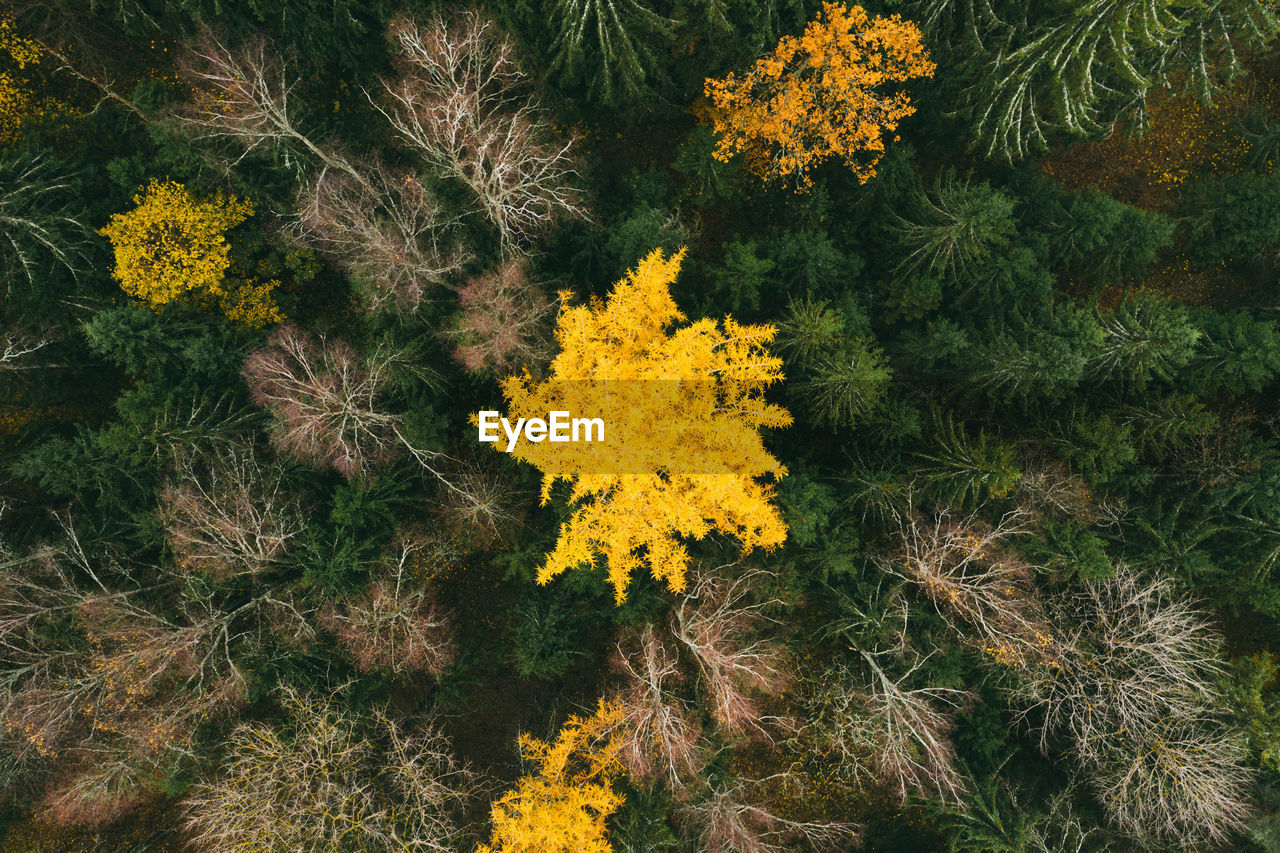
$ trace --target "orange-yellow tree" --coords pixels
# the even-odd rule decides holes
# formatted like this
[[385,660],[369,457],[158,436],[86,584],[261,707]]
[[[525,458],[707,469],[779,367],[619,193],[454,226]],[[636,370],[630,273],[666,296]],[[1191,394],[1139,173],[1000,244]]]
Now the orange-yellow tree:
[[493,836],[490,844],[479,847],[477,853],[608,853],[612,849],[607,839],[605,820],[623,803],[623,797],[611,788],[621,769],[617,742],[611,733],[623,719],[620,709],[602,701],[595,715],[589,718],[571,717],[554,742],[547,743],[524,733],[520,739],[522,755],[537,766],[538,772],[522,777],[516,787],[494,802],[492,809]]
[[277,283],[230,282],[226,275],[231,263],[225,233],[254,213],[251,203],[219,193],[209,200],[197,200],[179,182],[152,180],[145,190],[134,197],[135,209],[114,216],[100,232],[111,240],[115,254],[114,276],[124,290],[156,310],[187,294],[217,302],[227,316],[242,325],[257,327],[283,319],[269,292]]
[[562,309],[555,334],[560,350],[545,381],[535,381],[527,375],[507,377],[502,386],[510,412],[508,419],[542,417],[555,410],[598,417],[605,423],[604,443],[517,442],[512,453],[543,471],[542,499],[545,504],[557,479],[571,482],[574,510],[537,577],[541,584],[574,566],[592,564],[603,553],[618,602],[624,600],[631,573],[644,563],[675,592],[683,589],[689,556],[679,537],[702,538],[714,529],[737,537],[745,552],[757,547],[771,548],[785,541],[786,528],[761,477],[785,475],[785,468],[765,449],[759,429],[789,426],[792,417],[782,408],[764,401],[764,389],[781,378],[781,361],[766,351],[775,328],[706,319],[673,329],[683,319],[670,293],[685,252],[667,258],[657,249],[617,283],[606,301]]
[[809,186],[808,170],[827,158],[841,156],[863,183],[871,177],[885,148],[884,134],[894,132],[899,122],[915,111],[906,92],[880,93],[881,86],[932,75],[936,66],[928,58],[918,26],[897,16],[870,18],[862,7],[828,2],[800,37],[783,36],[774,52],[761,58],[745,73],[705,81],[705,92],[714,105],[713,120],[719,139],[714,156],[725,162],[738,152],[745,153],[749,169],[765,179],[794,176],[802,187]]

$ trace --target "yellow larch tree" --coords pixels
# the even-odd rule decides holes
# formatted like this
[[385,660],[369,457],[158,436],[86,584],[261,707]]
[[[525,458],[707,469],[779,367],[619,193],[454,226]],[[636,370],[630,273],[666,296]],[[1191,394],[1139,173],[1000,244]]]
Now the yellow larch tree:
[[520,739],[521,755],[537,767],[537,772],[522,777],[517,786],[493,803],[491,817],[493,828],[491,844],[479,846],[477,853],[607,853],[611,850],[604,821],[623,803],[623,797],[611,788],[622,768],[618,755],[620,747],[614,733],[623,718],[621,709],[602,700],[592,717],[571,716],[554,742],[545,742],[525,733]]
[[680,592],[690,557],[680,537],[699,539],[716,530],[738,538],[744,553],[758,547],[769,549],[784,542],[787,530],[772,500],[772,487],[760,478],[784,476],[786,470],[765,448],[759,429],[784,427],[792,423],[788,411],[763,399],[766,388],[781,379],[781,361],[766,350],[775,328],[704,319],[673,329],[684,318],[669,292],[684,257],[684,249],[669,258],[656,249],[615,285],[608,299],[584,306],[562,307],[555,335],[560,351],[551,364],[548,378],[537,382],[527,375],[509,377],[502,383],[511,419],[542,417],[556,410],[603,421],[605,442],[518,442],[511,452],[543,471],[542,498],[545,505],[557,480],[571,483],[572,517],[561,527],[558,542],[538,572],[540,584],[571,568],[593,564],[603,554],[618,603],[624,601],[632,571],[647,563],[653,576]]
[[284,319],[270,293],[279,282],[237,282],[226,275],[231,264],[225,232],[253,214],[252,203],[219,192],[207,200],[197,200],[182,184],[169,180],[152,180],[145,190],[134,196],[135,209],[116,215],[98,232],[111,240],[115,255],[114,277],[119,281],[123,290],[156,310],[189,293],[199,300],[216,302],[228,318],[242,326],[257,327]]
[[800,37],[784,36],[772,53],[761,58],[745,73],[705,81],[705,93],[713,104],[712,121],[719,138],[714,156],[724,162],[743,152],[749,170],[765,179],[794,176],[801,188],[810,186],[809,169],[831,157],[841,157],[863,183],[870,178],[885,148],[885,135],[894,133],[900,121],[915,111],[906,92],[882,93],[877,88],[915,78],[932,76],[935,67],[923,45],[920,28],[896,15],[870,18],[862,7],[828,2]]

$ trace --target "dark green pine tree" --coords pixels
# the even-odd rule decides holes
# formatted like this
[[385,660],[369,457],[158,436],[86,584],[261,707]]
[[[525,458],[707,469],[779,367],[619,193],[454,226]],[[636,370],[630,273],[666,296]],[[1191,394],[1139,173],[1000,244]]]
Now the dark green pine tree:
[[1015,487],[1021,478],[1021,468],[1013,447],[992,437],[981,430],[973,434],[956,424],[949,414],[935,418],[935,426],[931,440],[932,452],[918,454],[925,464],[921,472],[931,494],[941,504],[965,508],[979,506],[988,500],[1005,496]]
[[554,36],[550,69],[562,74],[565,79],[584,85],[591,97],[607,104],[622,104],[648,93],[649,84],[659,65],[654,48],[672,37],[677,22],[660,15],[640,0],[549,0],[546,7]]
[[958,181],[953,171],[941,173],[930,191],[918,190],[914,202],[915,212],[909,217],[897,216],[893,229],[897,246],[904,255],[898,266],[899,275],[923,273],[948,281],[957,278],[968,270],[972,263],[989,254],[992,248],[1005,245],[1014,234],[1013,200],[984,182],[975,184],[966,179]]
[[1193,315],[1204,333],[1198,355],[1182,372],[1180,379],[1186,389],[1199,396],[1208,397],[1219,393],[1225,389],[1237,394],[1259,391],[1280,373],[1280,329],[1274,321],[1258,317],[1248,311],[1223,312],[1204,309]]
[[1159,252],[1172,244],[1176,225],[1167,215],[1127,205],[1089,187],[1071,196],[1065,207],[1065,218],[1051,234],[1055,260],[1074,273],[1102,282],[1142,276],[1158,256]]
[[1252,264],[1274,265],[1280,261],[1280,176],[1246,172],[1225,177],[1209,176],[1187,187],[1184,203],[1190,240],[1189,252],[1193,260],[1207,267],[1222,264],[1241,266]]
[[1132,386],[1144,386],[1154,379],[1169,380],[1194,357],[1201,334],[1183,306],[1147,293],[1143,293],[1111,311],[1102,313],[1098,320],[1103,332],[1102,343],[1088,363],[1087,372],[1101,379],[1119,381]]
[[819,361],[808,379],[801,384],[800,392],[806,400],[814,423],[835,427],[850,426],[867,417],[882,402],[892,378],[892,372],[888,365],[886,356],[872,338],[860,337],[846,341],[829,357]]
[[1053,306],[1038,323],[1013,331],[1000,331],[980,339],[968,352],[964,380],[970,388],[1000,402],[1015,403],[1036,399],[1057,400],[1076,388],[1086,375],[1086,368],[1104,342],[1104,333],[1092,311],[1068,304]]

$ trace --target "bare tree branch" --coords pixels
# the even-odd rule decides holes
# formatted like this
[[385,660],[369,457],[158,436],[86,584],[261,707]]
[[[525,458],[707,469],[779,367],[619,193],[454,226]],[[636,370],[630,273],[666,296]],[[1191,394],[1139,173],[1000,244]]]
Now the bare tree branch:
[[249,447],[231,445],[200,459],[181,453],[174,474],[160,492],[161,516],[168,530],[169,538],[183,569],[200,572],[219,579],[266,571],[284,559],[292,540],[305,529],[305,520],[296,503],[285,491],[280,470],[263,466]]
[[1057,623],[1071,628],[1063,657],[1028,673],[1022,695],[1044,713],[1043,745],[1048,750],[1052,735],[1065,735],[1111,820],[1124,831],[1141,839],[1179,844],[1196,849],[1224,843],[1244,824],[1250,775],[1243,765],[1245,751],[1240,735],[1228,725],[1221,708],[1218,687],[1223,672],[1218,641],[1204,617],[1187,599],[1175,596],[1168,580],[1146,581],[1128,567],[1120,566],[1113,578],[1091,582],[1080,593],[1057,599]]
[[777,642],[767,639],[749,639],[760,627],[774,622],[761,611],[776,601],[752,602],[753,586],[770,573],[754,568],[733,580],[718,576],[713,572],[701,572],[694,579],[691,590],[679,601],[674,612],[673,630],[677,639],[689,649],[697,663],[705,686],[710,695],[713,718],[728,732],[739,733],[749,729],[758,735],[769,736],[764,724],[766,717],[753,694],[778,695],[789,685],[784,649]]
[[859,668],[841,665],[821,675],[814,700],[816,714],[810,725],[822,752],[836,772],[857,782],[869,778],[885,781],[905,804],[909,796],[918,795],[960,802],[966,791],[966,783],[956,764],[955,748],[950,738],[955,726],[954,714],[970,698],[968,692],[950,688],[910,686],[911,678],[928,657],[920,657],[903,675],[891,676],[882,666],[882,653],[859,651],[868,679],[863,677]]
[[436,600],[428,583],[431,561],[435,559],[433,544],[427,537],[414,531],[402,530],[398,535],[394,551],[375,569],[372,585],[362,596],[325,608],[319,615],[319,622],[333,634],[362,671],[377,671],[399,678],[416,672],[439,676],[456,657],[452,618]]
[[446,236],[455,219],[446,216],[436,198],[409,173],[376,162],[354,162],[351,171],[324,168],[301,188],[295,234],[334,256],[362,289],[361,294],[370,310],[380,310],[387,302],[408,310],[416,309],[427,294],[461,270],[469,259],[458,243]]
[[381,712],[365,725],[337,704],[285,688],[281,700],[293,723],[288,732],[263,724],[242,725],[230,736],[230,755],[218,778],[194,787],[188,798],[187,823],[198,849],[218,852],[236,849],[311,851],[318,853],[339,850],[409,850],[427,853],[453,853],[463,839],[458,813],[475,790],[474,775],[455,760],[449,741],[431,726],[412,734]]
[[27,363],[22,363],[25,358],[51,344],[52,340],[46,337],[36,339],[30,338],[24,338],[10,332],[0,335],[0,373],[36,369],[42,365]]
[[1009,539],[1026,532],[1026,512],[1014,509],[992,527],[972,516],[956,522],[945,510],[930,520],[915,512],[899,517],[899,551],[876,559],[884,571],[917,584],[944,617],[950,621],[961,636],[974,640],[976,645],[998,663],[1016,667],[1028,667],[1052,660],[1060,653],[1058,636],[1045,613],[1028,566],[1011,553],[1006,544]]
[[262,146],[281,148],[291,157],[290,144],[299,146],[327,168],[345,172],[361,184],[366,180],[344,158],[316,143],[296,125],[290,111],[290,97],[297,84],[281,59],[269,46],[264,37],[257,37],[235,50],[226,47],[209,29],[205,29],[193,40],[189,52],[180,62],[179,71],[195,92],[194,99],[176,113],[176,118],[203,138],[230,140],[243,149],[242,158]]
[[638,784],[651,784],[660,778],[675,792],[688,788],[710,757],[708,745],[703,738],[702,728],[691,708],[673,692],[683,680],[676,651],[663,642],[651,625],[624,636],[617,644],[612,663],[614,669],[624,680],[610,700],[622,709],[623,717],[619,726],[620,757],[630,778]]
[[796,848],[796,842],[802,842],[816,850],[847,850],[859,840],[861,829],[853,824],[788,819],[754,800],[748,783],[736,780],[728,786],[713,788],[708,796],[683,808],[685,816],[700,827],[699,849],[708,853],[788,853]]
[[537,106],[520,92],[525,76],[516,63],[512,43],[476,12],[466,12],[452,24],[439,17],[424,27],[403,16],[392,22],[389,36],[398,53],[399,76],[383,82],[383,104],[370,96],[371,103],[386,117],[402,140],[432,163],[461,180],[471,191],[508,251],[528,241],[559,219],[586,216],[571,157],[573,142],[557,143],[546,140]]

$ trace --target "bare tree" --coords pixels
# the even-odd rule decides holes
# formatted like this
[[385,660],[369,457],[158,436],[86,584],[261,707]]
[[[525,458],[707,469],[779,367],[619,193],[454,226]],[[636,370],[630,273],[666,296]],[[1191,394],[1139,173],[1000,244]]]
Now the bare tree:
[[1040,679],[1028,683],[1028,693],[1046,712],[1045,734],[1058,729],[1069,730],[1075,740],[1105,751],[1105,731],[1143,729],[1163,717],[1198,718],[1209,706],[1205,700],[1218,694],[1213,686],[1222,674],[1218,642],[1201,613],[1187,599],[1175,597],[1167,579],[1145,581],[1128,566],[1120,566],[1113,578],[1088,583],[1079,594],[1058,598],[1059,624],[1071,626],[1070,650],[1058,666],[1048,666],[1039,672]]
[[158,797],[158,783],[162,775],[158,763],[140,761],[127,750],[116,747],[95,747],[77,750],[77,763],[60,773],[49,789],[37,813],[42,820],[61,826],[102,826],[116,820],[147,801]]
[[912,676],[928,657],[921,657],[901,675],[891,675],[882,665],[882,652],[859,651],[863,667],[840,665],[820,675],[813,702],[815,716],[809,725],[822,753],[840,773],[856,781],[869,777],[886,782],[904,804],[912,794],[960,802],[967,787],[956,763],[955,747],[950,738],[955,726],[955,713],[970,696],[966,691],[937,687],[911,687]]
[[409,172],[374,160],[350,157],[333,146],[317,142],[299,128],[290,113],[289,96],[296,85],[281,60],[261,37],[234,51],[226,47],[207,30],[197,38],[181,68],[197,95],[178,115],[179,120],[205,137],[231,139],[248,153],[264,145],[305,152],[320,170],[302,185],[292,234],[333,255],[362,288],[361,293],[370,309],[377,310],[389,303],[408,309],[416,308],[426,293],[460,270],[469,259],[457,240],[447,236],[456,219],[445,214],[436,197]]
[[753,602],[753,587],[770,573],[753,568],[734,580],[703,571],[695,575],[691,591],[682,598],[675,608],[673,630],[676,638],[688,648],[697,663],[705,689],[710,693],[712,716],[727,732],[737,733],[749,730],[767,736],[764,712],[756,698],[758,694],[777,695],[789,684],[784,649],[771,639],[751,639],[760,628],[774,622],[761,611],[775,601]]
[[462,488],[443,474],[446,454],[417,446],[404,434],[402,418],[381,409],[381,396],[391,380],[391,369],[399,356],[385,347],[376,347],[363,358],[345,342],[312,335],[289,323],[276,328],[265,347],[248,354],[242,372],[254,402],[268,409],[275,419],[272,441],[280,450],[300,458],[330,466],[348,478],[365,475],[372,467],[404,451],[450,493],[453,499],[470,505],[478,515],[498,511],[491,495]]
[[972,516],[956,522],[945,510],[928,520],[916,512],[899,517],[899,551],[877,559],[881,567],[889,573],[917,584],[963,637],[976,639],[976,645],[998,663],[1015,667],[1033,666],[1053,659],[1060,653],[1058,636],[1045,613],[1028,566],[1009,551],[1006,540],[1026,532],[1026,514],[1018,509],[1007,514],[993,527]]
[[472,773],[459,765],[446,738],[430,726],[411,733],[380,712],[364,725],[334,702],[286,689],[280,698],[293,723],[287,732],[265,724],[241,725],[230,738],[229,755],[218,777],[195,787],[188,797],[187,822],[199,849],[213,851],[251,849],[263,851],[410,850],[443,853],[457,849],[463,835],[456,816],[475,788]]
[[622,677],[622,684],[611,698],[611,702],[622,709],[623,717],[619,725],[620,758],[630,778],[638,784],[651,784],[660,778],[674,791],[680,792],[691,784],[710,757],[701,726],[691,710],[675,691],[684,680],[676,651],[661,639],[650,624],[641,629],[629,632],[618,641],[612,661],[613,670]]
[[521,504],[520,492],[500,470],[492,453],[480,453],[473,450],[451,456],[444,470],[445,479],[455,487],[443,490],[433,509],[441,530],[466,540],[476,549],[484,549],[505,533],[510,533],[517,523],[516,506]]
[[1065,735],[1113,823],[1138,839],[1183,845],[1191,850],[1224,843],[1244,824],[1250,776],[1243,766],[1245,752],[1240,736],[1229,727],[1222,712],[1218,687],[1222,673],[1219,643],[1202,614],[1185,598],[1174,595],[1168,580],[1146,580],[1122,565],[1113,578],[1091,582],[1080,593],[1058,600],[1058,623],[1072,626],[1066,655],[1030,673],[1025,688],[1027,698],[1044,712],[1043,742],[1047,749],[1052,735]]
[[291,153],[290,145],[299,146],[326,166],[354,173],[350,165],[331,151],[317,144],[297,126],[291,114],[290,97],[298,81],[291,79],[283,62],[263,37],[256,37],[234,51],[226,46],[206,27],[192,42],[186,55],[180,59],[179,72],[194,92],[194,96],[176,115],[179,121],[205,138],[230,140],[243,149],[246,155],[262,146],[283,148]]
[[266,571],[283,560],[293,539],[305,529],[305,520],[295,500],[286,492],[281,472],[274,466],[263,466],[251,448],[232,444],[201,459],[188,454],[180,454],[172,478],[160,489],[161,515],[181,568],[220,579]]
[[551,142],[544,133],[539,108],[520,91],[526,77],[516,62],[513,44],[477,12],[466,12],[451,23],[439,17],[423,27],[403,15],[392,22],[388,36],[397,52],[398,76],[383,82],[383,104],[370,99],[403,140],[430,162],[461,180],[468,188],[508,249],[527,241],[561,218],[586,216],[571,159],[572,142]]
[[[0,717],[12,732],[20,732],[43,753],[52,754],[87,723],[89,730],[125,732],[132,718],[160,719],[155,715],[174,714],[194,719],[202,714],[194,694],[223,694],[227,682],[243,683],[243,677],[227,656],[232,615],[193,604],[177,619],[164,618],[133,601],[136,593],[81,589],[73,580],[73,572],[98,577],[73,529],[67,524],[68,541],[56,546],[45,545],[23,555],[7,555],[0,567]],[[49,636],[51,624],[72,624],[81,642]],[[163,706],[167,697],[175,697],[176,707]]]
[[381,410],[379,401],[389,379],[390,358],[378,351],[365,360],[347,343],[311,335],[292,325],[282,325],[273,332],[267,346],[249,354],[243,369],[254,402],[269,409],[275,418],[272,441],[284,452],[333,467],[347,478],[363,474],[370,466],[388,458],[400,450],[397,438],[399,419]]
[[858,841],[861,829],[853,824],[789,819],[759,802],[752,794],[749,783],[735,779],[729,786],[712,788],[706,797],[683,808],[684,817],[698,827],[699,849],[708,853],[786,853],[796,849],[796,842],[802,842],[816,850],[845,850]]
[[[1075,806],[1075,784],[1074,779],[1067,787],[1052,796],[1049,802],[1045,819],[1034,826],[1031,834],[1029,850],[1033,853],[1111,853],[1116,849],[1113,844],[1114,836],[1107,837],[1102,828],[1096,821],[1083,819]],[[1017,806],[1016,793],[1011,791],[1011,798]]]
[[510,372],[523,367],[542,368],[550,359],[550,321],[555,307],[526,276],[527,260],[513,257],[499,267],[469,281],[458,293],[461,314],[457,326],[448,336],[455,344],[452,357],[469,372],[488,370]]
[[408,311],[417,308],[426,296],[461,270],[469,259],[457,241],[447,236],[455,218],[446,215],[437,199],[409,172],[372,161],[353,161],[348,169],[325,167],[302,187],[298,202],[297,235],[334,256],[355,281],[367,306],[375,311],[390,303]]
[[68,543],[18,556],[8,555],[0,572],[0,726],[5,734],[8,769],[55,776],[43,805],[50,818],[73,823],[103,823],[154,794],[167,766],[189,754],[200,726],[235,708],[245,694],[245,678],[231,658],[231,646],[240,640],[232,626],[236,614],[189,604],[178,618],[164,618],[132,600],[131,594],[79,589],[71,571],[97,576],[70,528]]
[[401,531],[394,549],[376,570],[372,585],[362,596],[328,607],[320,613],[320,623],[337,637],[339,642],[361,670],[382,672],[396,677],[414,673],[425,673],[438,676],[451,664],[456,654],[452,619],[436,601],[429,584],[433,546],[428,538],[410,531]]
[[1046,514],[1079,518],[1092,518],[1094,514],[1094,500],[1086,483],[1080,476],[1072,472],[1062,463],[1044,454],[1032,451],[1024,456],[1022,475],[1017,486],[1017,496],[1020,502],[1031,513],[1039,515]]
[[307,604],[289,590],[272,589],[257,598],[255,612],[259,625],[281,643],[308,652],[321,634],[317,629],[319,618],[315,608]]
[[[133,82],[121,83],[114,78],[120,72],[118,59],[123,49],[134,49],[140,46],[111,22],[97,15],[92,19],[68,9],[59,9],[47,3],[10,3],[6,10],[7,19],[24,40],[35,42],[39,48],[42,71],[55,74],[65,72],[97,89],[102,95],[102,100],[111,99],[140,118],[146,119],[145,114],[119,92],[132,90]],[[150,17],[144,14],[150,25],[154,25]]]
[[77,589],[65,564],[64,553],[57,546],[43,545],[25,553],[11,552],[0,543],[0,655],[3,665],[0,687],[0,717],[9,741],[7,753],[18,763],[43,761],[55,757],[76,722],[74,704],[60,702],[62,692],[71,688],[63,676],[75,667],[79,651],[73,647],[48,643],[43,636],[46,628],[54,620],[69,620],[81,605],[96,599],[97,595]]
[[28,370],[36,368],[39,364],[23,363],[27,357],[51,344],[52,340],[48,337],[33,337],[16,334],[12,332],[6,332],[0,335],[0,373]]
[[1117,732],[1109,739],[1110,753],[1085,766],[1092,786],[1113,825],[1151,847],[1166,849],[1169,844],[1190,851],[1221,848],[1237,835],[1254,813],[1248,802],[1254,779],[1244,765],[1246,755],[1240,735],[1223,720],[1183,720],[1164,718],[1142,733]]

